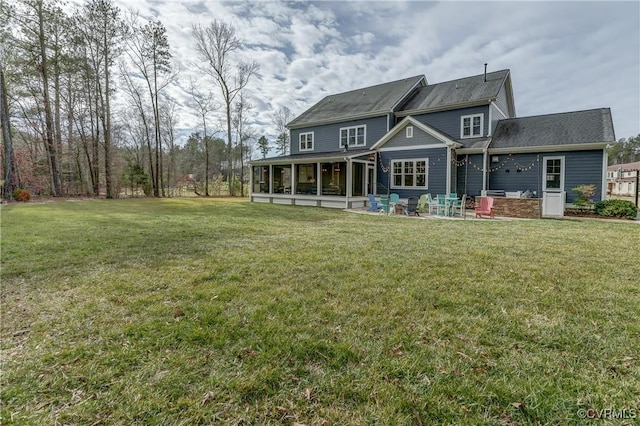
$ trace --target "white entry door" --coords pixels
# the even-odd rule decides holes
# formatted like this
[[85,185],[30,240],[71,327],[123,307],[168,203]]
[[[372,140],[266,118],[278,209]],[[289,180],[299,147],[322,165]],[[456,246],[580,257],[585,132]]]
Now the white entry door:
[[552,156],[548,157],[543,157],[543,174],[542,178],[543,200],[542,210],[545,217],[560,217],[564,216],[564,212],[566,196],[566,192],[564,187],[565,175],[565,160],[563,156]]

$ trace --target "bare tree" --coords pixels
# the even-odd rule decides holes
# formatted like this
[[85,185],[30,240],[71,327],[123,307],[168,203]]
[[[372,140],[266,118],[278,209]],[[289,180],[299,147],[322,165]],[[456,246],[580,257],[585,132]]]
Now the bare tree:
[[12,193],[15,187],[14,183],[15,167],[13,152],[13,147],[10,126],[10,121],[4,73],[4,60],[0,51],[0,124],[2,128],[1,134],[4,147],[4,185],[3,189],[5,198],[12,199]]
[[205,149],[205,196],[209,196],[210,155],[210,148],[209,144],[210,138],[207,137],[207,116],[214,111],[218,109],[213,100],[213,93],[209,92],[205,93],[197,89],[195,80],[191,79],[188,91],[192,98],[191,107],[195,109],[202,120],[203,130],[203,141]]
[[273,115],[273,125],[275,126],[276,130],[278,136],[276,142],[276,148],[278,152],[282,155],[286,155],[289,149],[290,143],[289,132],[286,126],[294,117],[292,113],[289,108],[285,106],[275,111]]
[[236,37],[234,28],[228,24],[214,20],[207,28],[200,25],[194,25],[193,30],[196,41],[196,49],[202,58],[207,62],[208,66],[200,68],[215,80],[220,88],[226,110],[228,165],[227,173],[229,193],[233,196],[233,160],[231,156],[232,146],[232,135],[231,131],[232,121],[232,103],[240,91],[246,87],[251,77],[259,68],[258,63],[254,61],[250,63],[237,62],[233,67],[230,56],[242,47],[241,41]]
[[241,90],[239,102],[237,102],[234,109],[233,126],[236,132],[236,137],[239,153],[240,167],[241,197],[244,197],[244,162],[246,155],[248,142],[254,135],[252,130],[248,126],[247,114],[254,106],[249,102],[244,99],[244,94]]

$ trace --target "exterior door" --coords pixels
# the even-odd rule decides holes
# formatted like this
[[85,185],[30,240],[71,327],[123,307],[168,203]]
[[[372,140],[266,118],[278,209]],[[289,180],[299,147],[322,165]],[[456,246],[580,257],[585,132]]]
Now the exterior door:
[[366,193],[369,194],[374,194],[374,166],[372,165],[368,165],[367,168],[367,178],[366,180],[367,184]]
[[564,186],[565,176],[565,160],[563,156],[554,156],[550,157],[543,157],[543,174],[542,178],[543,202],[542,210],[545,217],[560,217],[564,216],[564,211],[566,196],[566,192]]

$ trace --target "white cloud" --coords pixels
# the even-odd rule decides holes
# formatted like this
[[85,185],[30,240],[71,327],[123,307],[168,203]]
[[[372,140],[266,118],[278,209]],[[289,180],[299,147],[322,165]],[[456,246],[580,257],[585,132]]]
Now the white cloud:
[[[518,116],[550,113],[611,106],[618,138],[640,134],[640,5],[636,2],[386,2],[382,1],[326,2],[286,2],[262,1],[252,2],[116,0],[121,7],[139,9],[144,16],[161,20],[167,28],[175,62],[185,64],[181,86],[186,87],[190,75],[202,76],[192,66],[199,61],[195,51],[191,27],[193,23],[209,24],[214,18],[232,23],[248,47],[241,58],[259,61],[261,68],[259,74],[250,84],[248,91],[254,105],[255,124],[260,134],[273,135],[270,116],[275,109],[286,105],[298,115],[326,95],[425,73],[429,82],[434,83],[482,73],[485,61],[491,70],[511,68]],[[183,127],[197,126],[192,111],[182,109]],[[170,94],[186,104],[184,92],[176,88]],[[218,93],[211,79],[201,78],[202,83]]]

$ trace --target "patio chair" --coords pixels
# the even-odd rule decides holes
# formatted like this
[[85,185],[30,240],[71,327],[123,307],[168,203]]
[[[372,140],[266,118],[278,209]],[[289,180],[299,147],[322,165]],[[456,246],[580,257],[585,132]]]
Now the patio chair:
[[461,200],[457,200],[453,203],[452,208],[452,216],[459,216],[465,218],[466,208],[466,198],[468,197],[464,193]]
[[372,194],[368,194],[368,195],[370,206],[367,211],[372,212],[376,212],[381,211],[382,207],[375,199],[374,195]]
[[389,202],[391,211],[394,212],[395,212],[395,206],[396,204],[400,204],[400,199],[399,194],[395,193],[391,193],[389,197]]
[[422,194],[424,195],[421,195],[418,201],[417,210],[418,213],[425,213],[425,211],[427,207],[426,206],[428,202],[427,194]]
[[437,214],[438,210],[437,201],[432,197],[430,193],[427,194],[428,204],[428,213],[431,214]]
[[382,213],[389,214],[390,210],[390,208],[389,197],[385,196],[381,196],[380,198],[380,202],[379,203],[381,208],[380,213]]
[[479,203],[475,209],[475,217],[477,218],[483,215],[488,215],[492,218],[494,218],[493,207],[494,199],[491,197],[479,197]]
[[447,209],[446,196],[443,194],[437,194],[436,198],[437,202],[437,214],[439,215],[446,216],[447,214]]
[[405,214],[410,216],[411,215],[419,216],[419,214],[417,210],[418,202],[418,198],[414,196],[410,196],[407,201],[407,205],[405,210]]

